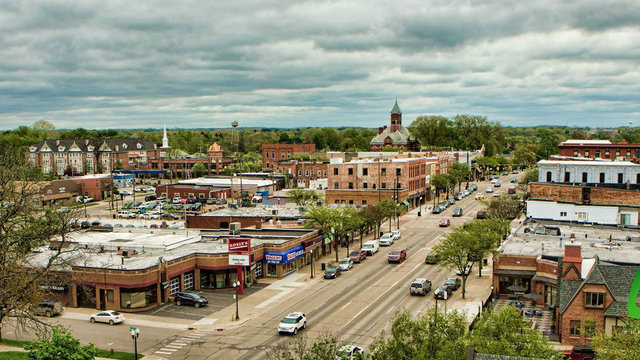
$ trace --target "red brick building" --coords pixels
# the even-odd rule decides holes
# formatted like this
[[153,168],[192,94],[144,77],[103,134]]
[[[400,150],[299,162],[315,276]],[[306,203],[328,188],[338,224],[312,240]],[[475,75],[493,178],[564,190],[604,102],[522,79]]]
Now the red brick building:
[[230,187],[222,187],[182,184],[166,184],[156,187],[156,197],[165,197],[169,199],[177,198],[186,199],[192,198],[201,199],[201,200],[210,198],[221,199],[226,199],[231,197],[231,191]]
[[623,140],[619,144],[614,144],[607,140],[567,140],[559,145],[559,156],[593,159],[618,160],[624,160],[628,161],[639,162],[640,156],[640,144],[630,144]]
[[283,174],[289,174],[291,177],[294,183],[293,187],[301,187],[308,188],[312,180],[323,179],[327,178],[327,174],[328,162],[307,161],[291,160],[290,161],[278,162],[273,169],[274,173]]
[[262,144],[262,164],[264,170],[270,170],[277,166],[275,165],[282,161],[293,159],[293,155],[298,154],[311,154],[315,152],[316,148],[315,144],[312,143],[308,144]]
[[370,151],[380,151],[387,146],[403,148],[409,151],[420,151],[420,146],[417,140],[413,138],[407,129],[402,124],[402,113],[396,101],[391,111],[390,120],[390,126],[380,127],[378,133],[370,142]]
[[208,148],[207,154],[190,155],[185,153],[169,156],[169,151],[166,149],[162,149],[149,158],[148,164],[142,169],[149,170],[164,170],[173,172],[174,177],[183,178],[187,178],[191,177],[191,171],[194,165],[199,164],[203,165],[207,170],[207,174],[220,174],[237,162],[237,157],[224,156],[223,150],[220,145],[215,142]]

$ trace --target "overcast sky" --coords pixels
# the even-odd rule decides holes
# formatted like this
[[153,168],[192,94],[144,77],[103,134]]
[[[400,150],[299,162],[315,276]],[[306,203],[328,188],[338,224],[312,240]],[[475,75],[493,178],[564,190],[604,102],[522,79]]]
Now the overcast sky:
[[307,1],[112,1],[0,1],[0,6],[0,129],[10,129],[44,119],[61,128],[160,128],[164,122],[169,127],[227,127],[235,119],[244,127],[356,126],[377,127],[386,124],[396,96],[406,125],[418,115],[478,114],[508,126],[549,124],[599,127],[629,125],[640,126],[640,1],[521,1],[496,0],[480,1]]

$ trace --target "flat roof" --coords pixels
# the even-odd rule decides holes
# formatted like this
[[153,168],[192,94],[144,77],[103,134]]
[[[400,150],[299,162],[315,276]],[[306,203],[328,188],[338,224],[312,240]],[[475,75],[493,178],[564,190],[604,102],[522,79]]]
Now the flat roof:
[[602,140],[580,139],[569,139],[560,144],[561,145],[587,145],[591,144],[598,145],[607,145],[612,144],[611,141],[607,140]]
[[179,181],[178,184],[185,185],[208,186],[231,186],[232,184],[239,185],[242,183],[244,185],[255,185],[259,187],[271,186],[275,184],[275,182],[267,179],[260,179],[260,180],[248,178],[244,178],[240,176],[224,178],[199,178]]
[[636,167],[640,167],[640,165],[629,161],[613,161],[591,160],[580,161],[578,160],[573,161],[553,160],[542,160],[538,162],[538,166],[543,165],[564,165],[587,166],[613,166]]
[[[269,206],[267,205],[257,205],[254,207],[240,207],[236,209],[230,208],[228,207],[202,214],[196,216],[211,216],[215,217],[217,216],[250,217],[268,217],[291,218],[300,218],[305,216],[300,210],[298,206],[293,207],[278,205]],[[273,213],[275,210],[276,214]]]

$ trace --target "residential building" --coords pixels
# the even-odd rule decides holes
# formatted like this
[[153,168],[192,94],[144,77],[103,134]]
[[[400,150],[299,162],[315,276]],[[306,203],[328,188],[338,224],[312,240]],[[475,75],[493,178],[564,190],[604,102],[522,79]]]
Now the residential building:
[[232,167],[237,161],[237,157],[224,156],[224,151],[220,145],[215,142],[209,146],[207,153],[188,154],[182,151],[160,151],[149,159],[148,166],[144,169],[153,170],[166,170],[172,176],[176,178],[189,178],[192,176],[191,171],[194,165],[199,164],[203,165],[207,170],[207,174],[221,174]]
[[305,188],[309,188],[311,183],[315,180],[327,178],[327,172],[328,162],[296,160],[289,160],[287,161],[278,162],[273,168],[273,172],[277,174],[287,174],[290,176],[293,183],[292,187]]
[[262,144],[262,163],[263,169],[273,171],[279,162],[287,161],[294,158],[294,155],[298,155],[302,154],[309,155],[316,151],[316,147],[314,143],[304,144]]
[[567,157],[578,157],[590,159],[599,159],[638,162],[640,158],[640,144],[630,144],[623,140],[619,144],[614,144],[607,140],[579,140],[571,139],[559,144],[559,155]]
[[390,126],[379,127],[378,133],[370,142],[370,151],[380,151],[387,146],[403,148],[409,151],[419,151],[420,147],[419,143],[416,139],[412,137],[408,130],[402,125],[402,113],[396,100],[396,101],[391,111],[390,122]]

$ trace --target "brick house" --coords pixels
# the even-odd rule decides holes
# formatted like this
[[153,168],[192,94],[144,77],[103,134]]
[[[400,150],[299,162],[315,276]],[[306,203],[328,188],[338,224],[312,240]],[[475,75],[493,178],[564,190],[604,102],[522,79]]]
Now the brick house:
[[592,259],[583,259],[581,255],[581,247],[578,243],[565,246],[565,255],[561,263],[561,276],[559,292],[559,302],[557,312],[557,319],[560,338],[563,345],[589,345],[593,336],[598,333],[612,334],[613,328],[622,326],[622,319],[628,316],[627,303],[632,282],[638,269],[638,265],[622,265],[603,262],[597,255]]
[[316,147],[314,143],[304,144],[276,144],[262,144],[262,165],[263,169],[268,170],[272,169],[277,166],[275,165],[282,161],[286,161],[293,159],[293,155],[298,154],[311,154],[316,151]]
[[559,156],[592,159],[599,159],[622,160],[638,162],[640,158],[640,144],[630,144],[623,140],[619,144],[614,144],[607,140],[577,140],[571,139],[559,144]]
[[370,151],[381,151],[384,147],[388,146],[404,148],[409,151],[420,151],[420,146],[417,140],[413,138],[407,129],[402,126],[402,114],[396,99],[396,101],[391,111],[390,120],[390,127],[385,126],[379,128],[378,134],[370,141]]

